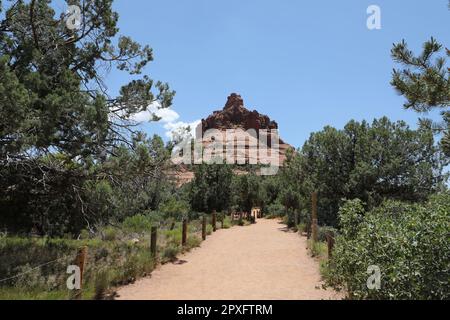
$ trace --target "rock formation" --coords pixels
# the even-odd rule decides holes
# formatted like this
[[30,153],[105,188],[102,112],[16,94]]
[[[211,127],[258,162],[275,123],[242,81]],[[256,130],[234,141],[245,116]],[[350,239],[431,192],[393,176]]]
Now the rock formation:
[[209,129],[216,129],[223,130],[237,128],[243,128],[244,130],[253,129],[257,130],[262,129],[278,129],[278,124],[270,119],[268,116],[259,114],[257,110],[250,111],[244,107],[244,102],[240,95],[233,93],[229,97],[222,111],[216,111],[206,119],[202,119],[202,126],[203,132]]
[[[282,166],[286,159],[286,155],[287,149],[294,148],[279,138],[279,149],[277,154],[270,151],[264,152],[258,149],[258,130],[278,130],[278,124],[266,115],[260,114],[257,110],[251,111],[245,108],[243,100],[240,95],[233,93],[228,98],[223,110],[219,111],[214,111],[213,114],[202,120],[200,125],[196,130],[196,141],[202,145],[205,150],[209,148],[216,142],[215,138],[208,137],[206,133],[212,129],[219,130],[222,134],[222,145],[227,146],[226,136],[225,131],[231,129],[242,129],[242,134],[235,138],[236,146],[240,142],[245,145],[245,149],[238,151],[237,147],[233,146],[235,157],[240,156],[245,159],[245,163],[238,164],[253,164],[270,163]],[[194,178],[193,173],[187,165],[179,166],[176,178],[181,185],[190,181]],[[213,151],[216,156],[220,154],[223,159],[228,157],[226,147],[218,151]],[[256,130],[257,137],[252,136],[246,132],[250,129]],[[269,132],[267,145],[270,149],[272,136]],[[274,157],[278,157],[276,162]]]
[[[278,126],[277,122],[273,121],[266,115],[260,114],[257,110],[251,111],[245,108],[243,100],[241,96],[233,92],[228,98],[223,110],[219,111],[215,111],[207,118],[201,121],[201,127],[202,136],[207,130],[216,129],[224,131],[228,129],[235,129],[240,128],[246,131],[250,129],[255,129],[258,134],[258,130],[277,130]],[[286,152],[288,149],[293,147],[287,144],[280,138],[279,141],[280,165],[282,165],[286,159]],[[269,148],[271,145],[270,140],[272,136],[269,135],[268,144]],[[208,143],[208,141],[204,141],[203,144]],[[201,130],[197,129],[197,133]]]

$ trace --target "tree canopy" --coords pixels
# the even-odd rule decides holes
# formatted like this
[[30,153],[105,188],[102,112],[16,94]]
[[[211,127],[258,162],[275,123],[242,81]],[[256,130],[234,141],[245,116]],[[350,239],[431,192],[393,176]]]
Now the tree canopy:
[[412,130],[402,121],[392,122],[386,118],[380,118],[372,123],[351,121],[341,130],[326,126],[322,131],[312,134],[301,150],[289,157],[286,165],[281,172],[284,189],[296,191],[300,196],[301,209],[310,210],[310,196],[313,191],[319,192],[319,223],[337,226],[337,213],[343,199],[362,199],[370,208],[379,204],[386,198],[409,201],[424,201],[434,192],[441,190],[446,177],[443,173],[444,158],[435,144],[430,123],[422,122],[418,130]]
[[450,50],[445,48],[439,43],[432,37],[430,40],[424,43],[422,53],[417,56],[409,49],[405,40],[393,46],[392,52],[392,56],[395,61],[404,67],[401,69],[394,69],[391,83],[397,91],[407,99],[404,105],[405,109],[412,109],[418,112],[423,113],[433,110],[440,110],[443,117],[443,123],[437,125],[435,129],[444,135],[441,143],[444,151],[450,158],[450,113],[449,109],[450,103],[450,68],[446,66],[446,60],[445,56],[450,57]]
[[[97,224],[158,206],[162,199],[163,170],[168,158],[163,142],[157,137],[149,139],[137,130],[134,115],[143,111],[170,107],[174,94],[166,83],[158,82],[143,74],[145,68],[153,59],[152,49],[118,33],[118,14],[112,10],[112,0],[79,1],[67,0],[66,5],[78,5],[82,14],[79,28],[67,28],[68,13],[58,11],[54,1],[42,0],[0,1],[0,196],[0,226],[28,231],[32,226],[43,233],[58,234]],[[113,67],[126,74],[132,81],[123,84],[118,95],[113,97],[104,79]],[[151,120],[159,120],[154,116]]]
[[104,80],[105,73],[114,67],[131,75],[139,75],[153,58],[152,49],[148,46],[143,46],[129,38],[118,34],[118,14],[112,10],[112,0],[85,1],[67,1],[68,4],[80,6],[83,17],[80,29],[71,30],[66,26],[67,13],[56,14],[52,1],[33,0],[29,1],[9,1],[1,5],[0,36],[0,109],[1,115],[0,126],[1,156],[10,158],[24,153],[47,154],[55,151],[67,154],[72,158],[94,156],[111,151],[120,143],[130,143],[127,134],[132,133],[132,116],[154,104],[164,108],[170,106],[174,94],[165,83],[155,82],[145,75],[123,85],[118,96],[111,97]]
[[231,185],[233,173],[230,166],[226,164],[202,164],[195,167],[194,170],[195,177],[190,186],[190,200],[192,209],[198,212],[211,213],[214,211],[227,211],[230,205],[231,189]]

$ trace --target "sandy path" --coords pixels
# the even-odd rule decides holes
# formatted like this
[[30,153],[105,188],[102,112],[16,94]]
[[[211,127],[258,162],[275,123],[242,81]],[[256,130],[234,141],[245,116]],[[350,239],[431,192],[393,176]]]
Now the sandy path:
[[339,297],[335,292],[318,289],[321,285],[318,263],[308,256],[306,246],[306,239],[296,234],[285,231],[284,226],[275,220],[259,220],[257,224],[247,227],[236,227],[231,229],[218,231],[203,242],[201,247],[180,257],[180,264],[167,264],[154,271],[151,276],[118,290],[118,299],[129,300],[250,300],[267,299],[265,300],[335,299]]

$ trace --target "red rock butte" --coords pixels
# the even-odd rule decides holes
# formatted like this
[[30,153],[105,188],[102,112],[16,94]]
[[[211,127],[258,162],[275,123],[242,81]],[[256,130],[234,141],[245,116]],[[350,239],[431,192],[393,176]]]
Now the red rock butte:
[[[202,137],[207,130],[214,129],[223,131],[231,129],[242,129],[246,131],[250,129],[255,129],[258,135],[258,130],[278,130],[278,125],[276,121],[272,121],[267,115],[260,114],[257,110],[249,111],[244,105],[244,101],[241,96],[233,92],[228,98],[223,110],[219,111],[214,111],[212,115],[202,120],[200,125],[201,127]],[[286,151],[290,148],[294,149],[293,147],[285,143],[280,137],[279,142],[280,164],[281,166],[286,159]],[[268,145],[270,146],[271,137],[269,133]]]
[[225,106],[222,111],[216,111],[206,119],[202,119],[202,126],[203,132],[210,129],[217,129],[224,130],[228,129],[241,128],[245,130],[252,129],[258,130],[263,129],[270,129],[268,130],[278,129],[278,124],[267,116],[260,114],[257,110],[250,111],[244,107],[244,102],[240,95],[233,93],[228,98]]
[[[254,164],[257,163],[268,163],[266,161],[282,166],[286,159],[286,153],[288,149],[295,149],[280,138],[279,139],[278,161],[274,162],[272,157],[277,155],[269,151],[269,155],[265,155],[252,148],[258,148],[258,141],[246,131],[253,129],[257,132],[257,140],[259,136],[259,130],[278,130],[278,126],[277,122],[270,119],[269,116],[261,114],[257,110],[251,111],[244,106],[244,101],[240,95],[232,93],[228,98],[223,110],[215,111],[205,119],[202,119],[201,123],[196,130],[196,140],[201,142],[204,148],[209,147],[214,140],[204,134],[209,130],[215,129],[225,133],[226,130],[235,129],[242,129],[243,134],[235,139],[244,143],[246,147],[245,156],[246,163]],[[176,175],[181,184],[191,181],[193,178],[193,173],[184,166],[182,166]],[[270,149],[271,146],[271,133],[269,132],[267,144]],[[223,144],[226,145],[226,135],[223,133]],[[224,147],[223,154],[224,160],[226,157],[226,151]],[[243,174],[239,170],[238,174]]]

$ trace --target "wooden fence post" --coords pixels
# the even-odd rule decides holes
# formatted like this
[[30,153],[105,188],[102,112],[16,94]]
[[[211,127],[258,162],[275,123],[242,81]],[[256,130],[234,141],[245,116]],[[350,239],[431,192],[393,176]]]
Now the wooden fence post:
[[206,215],[203,215],[202,222],[202,237],[203,241],[206,240],[206,223],[207,225],[206,219]]
[[184,220],[183,218],[182,235],[182,246],[186,246],[187,240],[187,236],[188,222],[186,218]]
[[317,208],[317,192],[313,192],[312,195],[312,227],[311,225],[312,237],[313,241],[316,242],[318,241],[318,227]]
[[331,231],[327,233],[327,237],[328,255],[328,259],[331,260],[332,258],[335,241],[334,235],[335,234]]
[[151,238],[150,249],[152,257],[154,258],[156,257],[157,249],[157,228],[156,226],[152,226],[151,229]]
[[83,276],[86,263],[87,259],[88,248],[89,247],[86,246],[79,248],[75,261],[80,270],[80,289],[75,291],[75,298],[76,300],[80,300],[82,299],[83,281]]
[[214,210],[212,214],[212,222],[213,232],[216,232],[217,228],[216,223],[216,211]]

